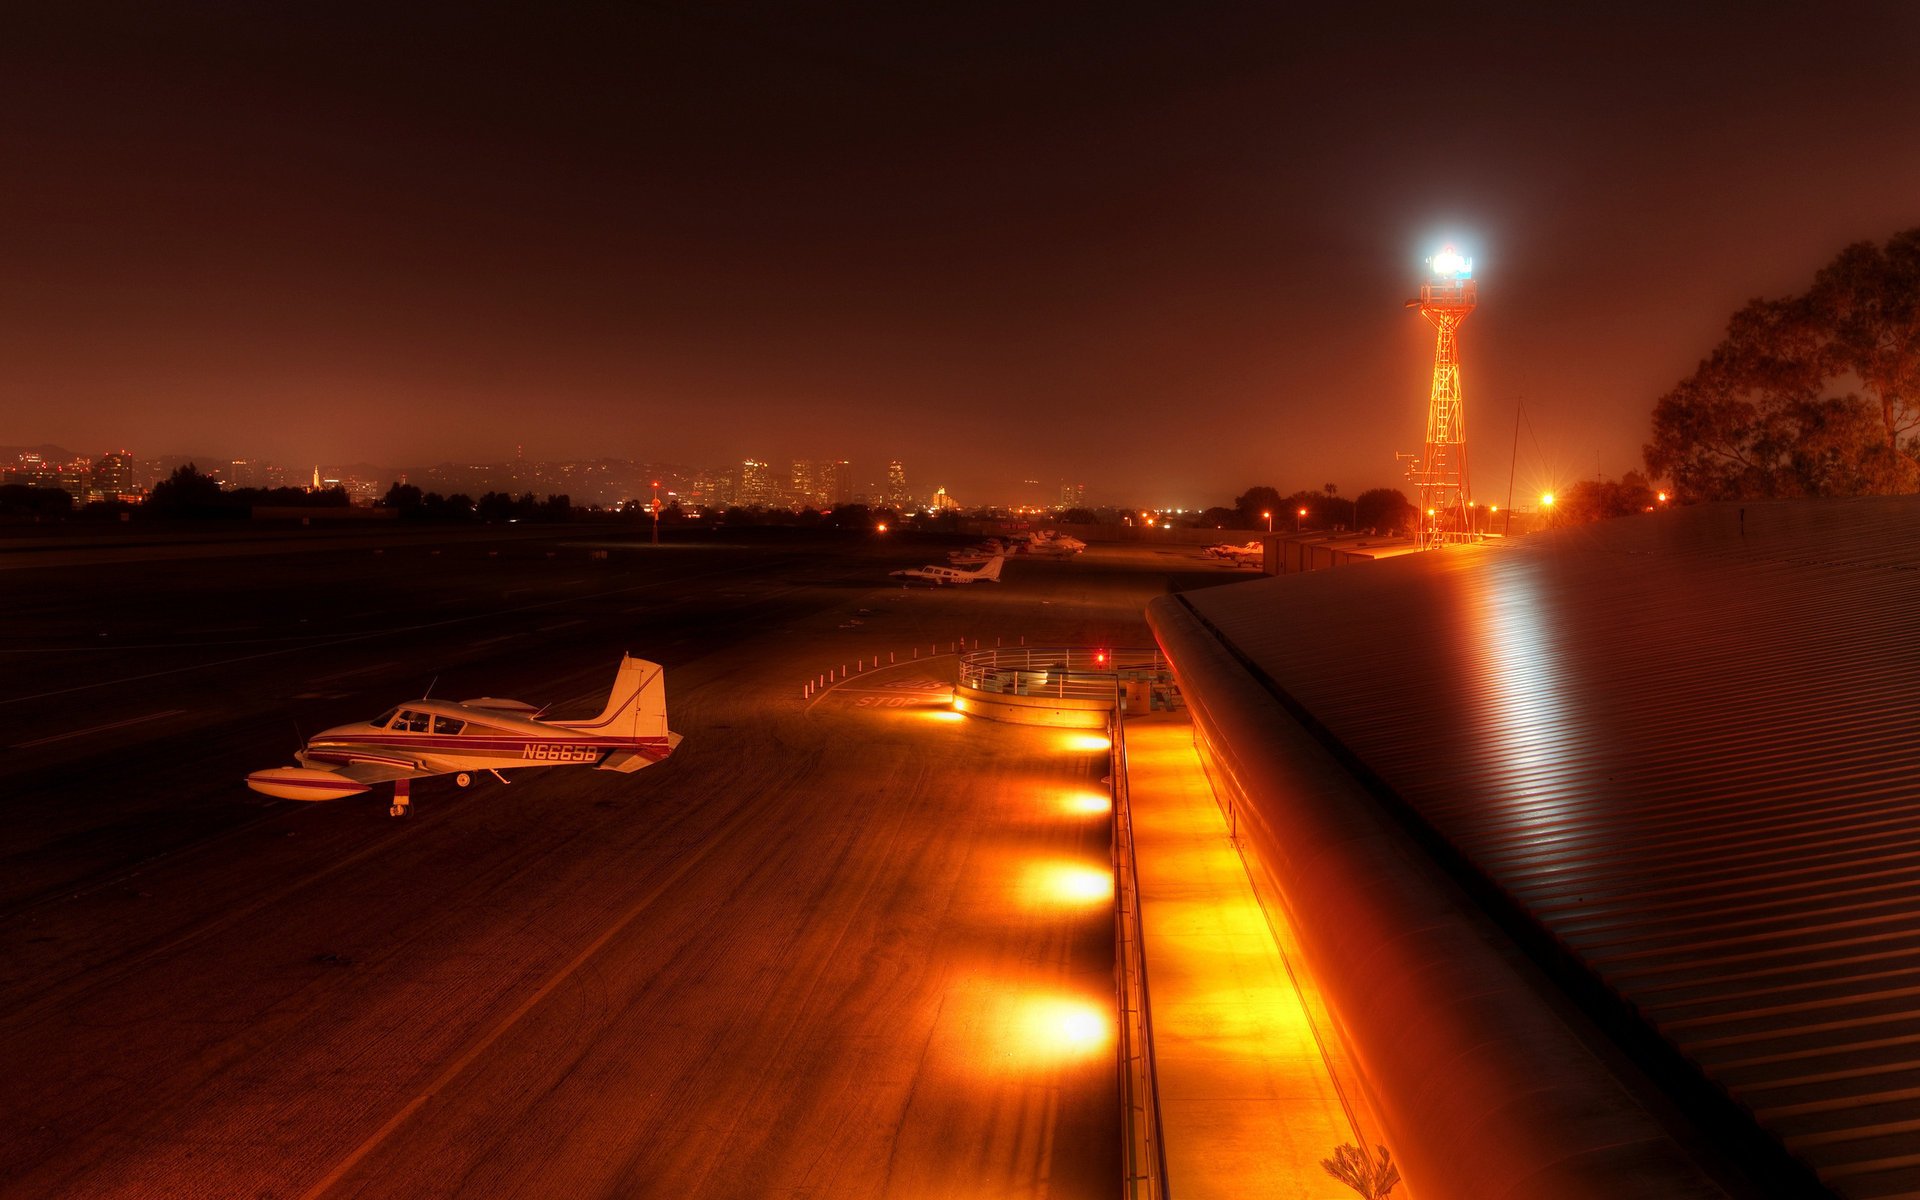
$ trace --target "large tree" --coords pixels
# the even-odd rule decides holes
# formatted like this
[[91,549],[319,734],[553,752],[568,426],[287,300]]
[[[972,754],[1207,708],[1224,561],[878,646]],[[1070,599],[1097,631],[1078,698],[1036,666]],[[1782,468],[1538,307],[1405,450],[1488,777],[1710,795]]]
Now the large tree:
[[1376,488],[1362,492],[1354,502],[1354,524],[1356,528],[1374,530],[1381,532],[1399,532],[1411,528],[1415,513],[1414,506],[1400,490],[1392,488]]
[[1879,416],[1880,445],[1888,458],[1884,468],[1898,476],[1901,491],[1913,491],[1920,482],[1920,363],[1920,227],[1894,235],[1883,247],[1866,241],[1849,246],[1818,275],[1807,298],[1821,355],[1820,362],[1828,377],[1856,379]]
[[1754,300],[1733,316],[1726,337],[1690,376],[1655,404],[1652,439],[1643,450],[1651,473],[1669,478],[1685,499],[1732,499],[1909,492],[1920,490],[1920,277],[1920,229],[1896,235],[1884,248],[1866,242],[1849,247],[1818,274],[1808,294],[1781,300]]
[[1269,486],[1256,486],[1250,488],[1235,499],[1234,506],[1238,514],[1240,527],[1244,529],[1266,529],[1269,518],[1262,513],[1274,514],[1271,519],[1277,521],[1284,510],[1284,501],[1277,489]]

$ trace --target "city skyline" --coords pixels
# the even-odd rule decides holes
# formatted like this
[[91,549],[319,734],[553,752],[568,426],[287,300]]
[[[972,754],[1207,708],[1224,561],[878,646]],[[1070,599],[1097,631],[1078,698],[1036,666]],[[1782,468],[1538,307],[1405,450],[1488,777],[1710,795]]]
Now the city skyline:
[[1742,302],[1795,290],[1842,246],[1913,225],[1920,159],[1889,153],[1920,120],[1920,85],[1903,66],[1920,46],[1920,14],[1890,3],[1808,14],[1719,4],[1606,10],[1356,13],[981,10],[968,19],[878,7],[823,14],[560,6],[491,23],[425,8],[163,13],[55,8],[10,13],[0,92],[18,118],[0,288],[0,442],[195,450],[234,437],[251,454],[288,462],[487,460],[517,441],[541,459],[585,458],[617,444],[637,458],[717,463],[770,453],[876,461],[904,454],[959,495],[992,493],[1006,480],[1072,478],[1097,495],[1201,496],[1222,480],[1404,486],[1392,455],[1418,448],[1430,344],[1405,303],[1442,240],[1477,259],[1481,308],[1461,341],[1476,491],[1522,490],[1637,469],[1653,403],[1705,355]]
[[[343,483],[355,503],[371,503],[396,482],[442,493],[517,490],[570,495],[580,504],[609,504],[648,497],[655,479],[676,502],[714,506],[803,506],[822,509],[849,502],[900,507],[930,505],[936,493],[954,491],[938,480],[908,482],[906,467],[898,458],[874,464],[864,474],[854,473],[852,460],[748,458],[725,464],[651,462],[613,456],[573,459],[496,459],[473,462],[445,460],[424,464],[306,461],[284,463],[261,457],[196,454],[133,454],[124,447],[96,454],[78,453],[54,443],[0,447],[0,481],[77,488],[76,501],[96,499],[79,480],[105,458],[127,456],[133,485],[142,492],[185,464],[231,488],[274,488]],[[1032,478],[1005,482],[999,490],[967,497],[969,507],[1131,507],[1145,502],[1157,508],[1198,508],[1230,504],[1234,494],[1256,484],[1236,484],[1215,496],[1169,499],[1095,494],[1090,500],[1086,485],[1063,477],[1054,484]],[[740,476],[757,467],[767,471],[765,479],[744,483]]]

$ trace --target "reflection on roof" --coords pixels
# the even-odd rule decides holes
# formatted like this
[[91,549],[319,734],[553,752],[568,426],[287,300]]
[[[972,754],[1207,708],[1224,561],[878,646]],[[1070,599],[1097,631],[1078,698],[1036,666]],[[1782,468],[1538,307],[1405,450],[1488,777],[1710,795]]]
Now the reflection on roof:
[[1843,1196],[1890,1197],[1920,1193],[1920,497],[1705,506],[1565,530],[1504,546],[1436,551],[1385,563],[1188,593],[1191,606],[1462,856]]

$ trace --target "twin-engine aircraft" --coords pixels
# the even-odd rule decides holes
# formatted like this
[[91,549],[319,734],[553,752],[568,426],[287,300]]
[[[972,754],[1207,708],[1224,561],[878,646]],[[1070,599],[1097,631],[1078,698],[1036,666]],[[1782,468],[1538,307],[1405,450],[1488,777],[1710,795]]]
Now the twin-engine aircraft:
[[1032,555],[1047,557],[1065,558],[1083,552],[1086,548],[1086,542],[1068,535],[1060,535],[1050,531],[1030,533],[1027,552]]
[[1261,565],[1265,549],[1259,540],[1255,539],[1242,546],[1223,544],[1207,547],[1205,553],[1210,556],[1228,560],[1238,565]]
[[999,582],[1004,559],[1004,555],[995,555],[982,566],[972,571],[946,566],[933,565],[890,572],[890,577],[930,582],[937,585],[958,584],[968,584],[982,580]]
[[402,704],[368,721],[337,726],[310,738],[295,756],[298,765],[254,772],[245,778],[249,788],[273,797],[300,800],[325,800],[367,792],[373,784],[393,782],[392,817],[409,812],[411,780],[452,773],[459,787],[469,786],[473,772],[487,770],[505,782],[500,770],[573,765],[630,773],[665,759],[682,739],[667,728],[663,667],[648,661],[624,655],[602,714],[590,720],[555,722],[539,720],[540,709],[519,701],[486,697],[459,702],[422,699]]

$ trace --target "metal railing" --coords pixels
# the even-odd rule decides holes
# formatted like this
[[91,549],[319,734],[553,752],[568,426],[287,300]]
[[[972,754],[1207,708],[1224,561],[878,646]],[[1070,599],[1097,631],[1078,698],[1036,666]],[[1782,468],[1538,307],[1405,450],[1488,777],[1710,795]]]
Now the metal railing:
[[1115,883],[1116,997],[1119,1020],[1117,1065],[1123,1109],[1122,1150],[1123,1196],[1131,1200],[1169,1200],[1152,1037],[1151,1010],[1146,964],[1141,939],[1141,916],[1133,841],[1123,717],[1115,710],[1109,720],[1112,812],[1112,857]]
[[1171,681],[1170,667],[1159,649],[1062,647],[1021,647],[988,648],[960,654],[958,684],[986,693],[1112,700],[1120,683],[1144,678]]

